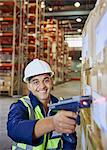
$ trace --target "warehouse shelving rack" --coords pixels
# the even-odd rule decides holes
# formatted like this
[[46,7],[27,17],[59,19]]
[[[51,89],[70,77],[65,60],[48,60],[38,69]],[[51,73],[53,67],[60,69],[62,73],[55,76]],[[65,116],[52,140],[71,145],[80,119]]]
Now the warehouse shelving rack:
[[21,23],[20,16],[21,11],[20,13],[21,2],[17,0],[11,0],[9,1],[0,1],[0,85],[1,83],[0,90],[0,95],[4,94],[7,95],[12,96],[19,93],[18,85],[20,81],[18,80],[20,80],[18,76],[20,72],[20,66],[21,62],[19,61],[20,57],[20,51],[21,35],[20,21]]
[[35,58],[39,58],[40,56],[40,43],[41,45],[40,40],[40,22],[42,18],[43,20],[43,11],[44,11],[41,7],[41,0],[35,0],[37,1],[31,0],[27,0],[26,2],[25,0],[24,7],[24,13],[26,14],[24,18],[24,39],[23,48],[25,51],[24,53],[26,60],[25,64],[31,61],[31,60]]
[[[71,66],[72,60],[69,60],[69,50],[68,43],[64,42],[64,50],[63,54],[64,52],[63,58],[64,56],[63,60],[64,64],[63,65],[63,78],[64,82],[67,81],[69,81],[69,76],[68,78],[69,74],[69,69],[68,65],[69,65],[71,70]],[[70,74],[71,74],[71,73],[70,72]]]
[[[41,0],[21,0],[23,1],[16,0],[6,1],[0,1],[0,58],[1,56],[0,63],[0,93],[8,94],[9,96],[18,95],[22,95],[23,93],[23,89],[22,91],[23,85],[22,79],[23,77],[23,70],[27,63],[29,63],[32,59],[36,58],[40,58],[45,60],[50,63],[55,74],[54,78],[55,82],[56,83],[60,81],[63,82],[64,78],[64,73],[63,66],[66,66],[66,58],[64,62],[64,57],[66,57],[66,52],[64,52],[64,35],[61,29],[59,29],[58,22],[58,21],[52,18],[48,19],[47,20],[44,16],[45,8],[41,8]],[[62,35],[59,35],[59,31],[60,33]]]
[[54,81],[56,80],[57,68],[56,60],[57,57],[56,53],[57,55],[57,30],[58,32],[57,27],[57,20],[56,20],[52,18],[49,19],[45,18],[44,17],[44,21],[41,22],[41,32],[43,36],[42,35],[41,41],[42,45],[41,58],[48,62],[51,66],[53,71],[55,72]]
[[42,28],[43,30],[44,36],[43,45],[42,58],[48,62],[49,62],[49,63],[52,67],[52,69],[55,73],[54,80],[54,84],[55,84],[59,83],[64,82],[67,77],[68,71],[67,72],[68,55],[69,55],[68,46],[69,45],[65,44],[64,39],[64,33],[63,29],[61,29],[59,28],[59,24],[58,20],[52,18],[48,19],[45,18],[45,21],[41,23]]
[[[45,8],[41,8],[41,2],[43,1],[39,0],[24,0],[23,3],[22,9],[23,27],[22,25],[23,31],[22,29],[23,33],[22,38],[23,40],[22,45],[22,49],[23,53],[22,51],[23,58],[22,62],[23,62],[22,72],[21,74],[23,75],[23,71],[25,66],[32,60],[35,58],[41,58],[41,41],[40,43],[41,38],[40,34],[41,30],[40,25],[41,19],[42,21],[44,17],[43,14]],[[22,93],[26,95],[28,92],[28,91],[26,87],[26,83],[25,85],[22,81]],[[23,76],[21,77],[23,78]]]
[[58,25],[58,41],[57,52],[57,56],[58,60],[57,58],[58,62],[57,61],[58,64],[58,82],[60,83],[64,81],[64,33],[63,29],[59,28],[59,23]]

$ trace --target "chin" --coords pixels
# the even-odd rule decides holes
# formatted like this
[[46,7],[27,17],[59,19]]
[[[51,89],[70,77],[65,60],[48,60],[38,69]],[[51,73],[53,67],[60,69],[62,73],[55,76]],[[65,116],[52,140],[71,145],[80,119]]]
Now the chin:
[[40,99],[43,100],[43,101],[48,99],[48,96],[41,96]]
[[46,97],[40,97],[41,101],[42,99],[43,101],[49,99]]

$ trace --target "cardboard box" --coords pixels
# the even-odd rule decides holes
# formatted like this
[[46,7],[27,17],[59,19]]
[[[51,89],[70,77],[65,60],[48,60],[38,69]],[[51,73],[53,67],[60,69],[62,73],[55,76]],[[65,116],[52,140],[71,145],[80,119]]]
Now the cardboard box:
[[94,133],[91,127],[91,125],[87,125],[86,130],[86,137],[87,145],[86,149],[89,150],[104,150],[104,149],[101,142],[101,137],[99,133],[98,132],[96,137],[95,131]]

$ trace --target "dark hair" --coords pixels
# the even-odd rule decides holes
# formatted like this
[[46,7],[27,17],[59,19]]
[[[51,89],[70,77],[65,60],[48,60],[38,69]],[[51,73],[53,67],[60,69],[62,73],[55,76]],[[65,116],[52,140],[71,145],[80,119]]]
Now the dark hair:
[[[26,80],[28,80],[30,82],[33,77],[38,76],[38,75],[35,75],[30,77]],[[51,73],[45,73],[43,74],[49,74],[47,75],[51,76]],[[40,75],[42,74],[38,74]]]
[[33,77],[34,77],[36,76],[32,76],[27,79],[29,82],[30,82]]

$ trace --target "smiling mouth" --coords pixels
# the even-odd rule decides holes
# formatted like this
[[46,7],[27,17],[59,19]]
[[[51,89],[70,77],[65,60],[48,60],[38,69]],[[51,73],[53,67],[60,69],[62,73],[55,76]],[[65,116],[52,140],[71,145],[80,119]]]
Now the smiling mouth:
[[46,91],[39,91],[39,93],[46,93],[48,91],[44,90]]

